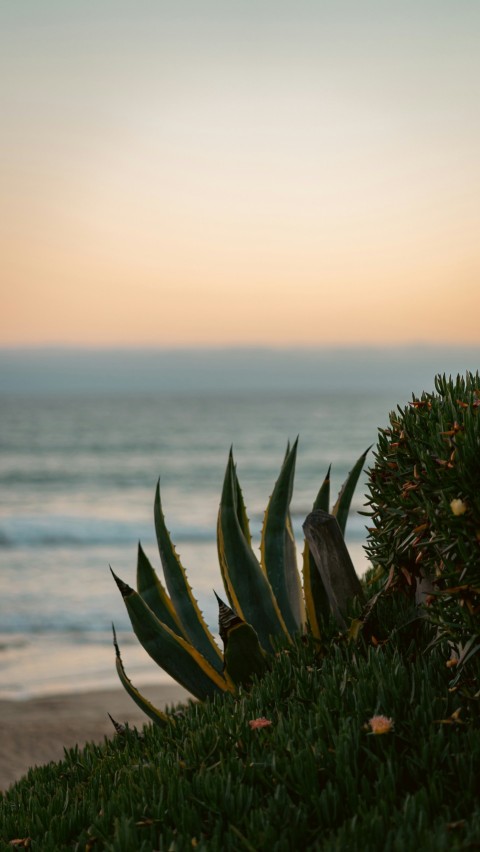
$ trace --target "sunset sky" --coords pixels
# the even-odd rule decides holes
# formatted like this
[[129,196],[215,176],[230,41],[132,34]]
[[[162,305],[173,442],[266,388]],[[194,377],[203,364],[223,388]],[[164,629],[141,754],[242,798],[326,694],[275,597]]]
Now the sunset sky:
[[328,344],[477,343],[480,335],[480,4],[471,0],[407,0],[367,2],[360,0],[129,0],[4,0],[0,7],[0,62],[1,114],[0,345],[140,346],[233,345],[311,346]]

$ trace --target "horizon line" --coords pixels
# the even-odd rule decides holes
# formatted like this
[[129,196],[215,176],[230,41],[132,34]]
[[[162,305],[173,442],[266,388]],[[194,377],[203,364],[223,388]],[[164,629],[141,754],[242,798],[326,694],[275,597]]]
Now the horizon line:
[[450,351],[471,349],[480,351],[480,342],[448,343],[425,341],[414,342],[370,343],[282,344],[189,344],[168,345],[154,344],[74,344],[52,343],[18,344],[0,344],[0,353],[37,352],[107,353],[112,352],[138,353],[143,352],[173,353],[198,352],[230,352],[234,353],[261,352],[299,352],[310,353],[340,350],[388,351],[413,349],[430,351],[435,350]]

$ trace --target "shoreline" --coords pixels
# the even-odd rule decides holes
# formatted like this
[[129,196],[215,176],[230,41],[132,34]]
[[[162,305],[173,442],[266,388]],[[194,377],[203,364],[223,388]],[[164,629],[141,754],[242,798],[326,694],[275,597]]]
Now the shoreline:
[[[107,714],[111,713],[116,721],[140,728],[151,722],[120,685],[113,688],[74,693],[59,694],[19,700],[0,699],[0,790],[6,791],[10,785],[19,780],[32,766],[63,760],[64,748],[82,747],[88,742],[102,743],[105,736],[114,736],[114,729]],[[185,702],[192,696],[176,682],[165,684],[140,686],[140,691],[160,709]]]

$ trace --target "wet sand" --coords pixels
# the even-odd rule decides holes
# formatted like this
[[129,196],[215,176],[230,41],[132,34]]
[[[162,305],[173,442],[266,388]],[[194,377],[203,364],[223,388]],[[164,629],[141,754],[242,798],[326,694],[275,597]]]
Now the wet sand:
[[[150,721],[119,684],[118,688],[100,691],[42,697],[18,701],[0,700],[0,789],[6,790],[11,784],[23,776],[30,767],[60,760],[64,757],[64,749],[90,742],[102,742],[105,736],[113,736],[114,730],[107,713],[111,714],[117,721],[141,728]],[[160,709],[187,701],[190,696],[182,687],[174,683],[158,686],[147,686],[139,689]]]

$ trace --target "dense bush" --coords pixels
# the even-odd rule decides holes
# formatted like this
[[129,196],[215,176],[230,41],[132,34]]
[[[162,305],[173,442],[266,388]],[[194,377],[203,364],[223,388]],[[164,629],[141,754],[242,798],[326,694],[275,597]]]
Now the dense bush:
[[[395,633],[388,642],[375,648],[336,639],[328,650],[299,640],[295,647],[278,651],[272,670],[250,690],[187,706],[183,716],[169,714],[172,721],[163,728],[148,725],[141,736],[133,730],[100,746],[69,750],[61,763],[32,770],[2,798],[0,822],[4,850],[13,838],[31,838],[31,850],[110,850],[114,852],[182,850],[280,852],[295,850],[361,850],[365,852],[417,849],[437,851],[471,848],[480,838],[480,806],[477,783],[480,760],[480,733],[467,703],[448,689],[448,672],[441,646],[425,657],[416,654],[414,641]],[[396,622],[404,620],[404,612],[393,613]]]
[[479,651],[480,613],[480,380],[478,372],[455,379],[437,376],[435,380],[436,393],[424,393],[390,415],[390,427],[380,430],[374,465],[369,472],[369,502],[372,511],[367,550],[372,563],[394,573],[393,589],[421,598],[427,605],[427,616],[439,629],[439,634],[451,639],[453,659],[462,662]]

